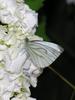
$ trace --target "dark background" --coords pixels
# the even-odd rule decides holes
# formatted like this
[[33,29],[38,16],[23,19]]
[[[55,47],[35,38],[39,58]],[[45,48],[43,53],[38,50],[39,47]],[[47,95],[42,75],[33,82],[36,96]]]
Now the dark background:
[[[66,4],[65,0],[46,0],[42,9],[40,9],[39,14],[44,14],[46,17],[46,32],[51,41],[56,43],[60,45],[64,48],[64,52],[61,55],[51,66],[57,71],[61,74],[73,84],[75,84],[75,5],[73,4]],[[37,98],[37,100],[70,100],[72,93],[73,89],[69,86],[56,75],[50,70],[47,68],[46,68],[43,73],[38,79],[38,84],[37,88],[32,88],[31,86],[32,96]],[[75,100],[75,97],[72,99]]]

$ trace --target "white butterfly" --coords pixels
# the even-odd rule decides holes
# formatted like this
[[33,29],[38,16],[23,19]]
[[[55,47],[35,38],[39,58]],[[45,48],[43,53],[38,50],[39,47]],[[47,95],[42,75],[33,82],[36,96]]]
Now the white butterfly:
[[61,47],[56,44],[50,42],[46,42],[41,39],[42,40],[39,39],[35,40],[37,39],[29,40],[27,37],[26,42],[26,50],[30,58],[30,59],[35,66],[43,68],[47,66],[48,66],[53,63],[56,59],[63,51],[62,47]]

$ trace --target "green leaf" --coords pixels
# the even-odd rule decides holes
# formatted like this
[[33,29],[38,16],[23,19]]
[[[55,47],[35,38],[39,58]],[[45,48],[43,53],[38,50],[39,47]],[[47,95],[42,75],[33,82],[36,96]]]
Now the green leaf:
[[25,0],[25,2],[29,5],[31,9],[38,11],[43,5],[43,1],[45,0]]
[[46,34],[46,23],[45,16],[42,16],[41,21],[40,21],[37,29],[36,34],[37,35],[41,37],[44,37],[42,38],[46,41],[49,41],[49,39]]

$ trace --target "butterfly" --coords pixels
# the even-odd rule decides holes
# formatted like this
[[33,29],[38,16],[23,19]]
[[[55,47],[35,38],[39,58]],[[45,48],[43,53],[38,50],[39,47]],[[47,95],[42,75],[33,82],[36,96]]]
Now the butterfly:
[[32,39],[28,38],[26,38],[25,42],[26,40],[26,49],[28,56],[29,54],[30,59],[34,65],[40,68],[43,68],[48,66],[52,64],[56,59],[56,57],[57,59],[62,52],[63,52],[63,48],[56,44],[55,43],[43,41],[42,39],[36,38],[38,36],[33,37],[35,38],[32,37]]

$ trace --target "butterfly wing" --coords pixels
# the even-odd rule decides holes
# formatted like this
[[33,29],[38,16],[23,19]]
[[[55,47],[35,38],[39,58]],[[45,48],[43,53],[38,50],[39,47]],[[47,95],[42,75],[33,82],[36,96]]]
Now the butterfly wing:
[[63,49],[59,46],[55,44],[50,42],[40,41],[34,40],[36,41],[31,41],[30,43],[30,40],[27,44],[27,51],[29,55],[31,60],[35,66],[43,68],[47,66],[48,66],[53,63],[58,56],[62,53]]

